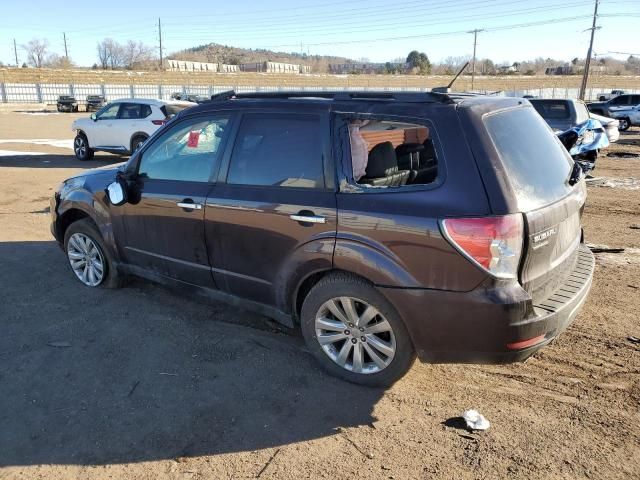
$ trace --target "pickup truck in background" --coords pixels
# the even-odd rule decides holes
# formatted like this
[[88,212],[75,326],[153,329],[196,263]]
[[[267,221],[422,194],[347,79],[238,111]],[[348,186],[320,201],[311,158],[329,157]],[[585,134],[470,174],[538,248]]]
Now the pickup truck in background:
[[614,89],[608,94],[600,94],[598,98],[598,101],[607,101],[612,99],[618,96],[622,95],[626,93],[624,90]]

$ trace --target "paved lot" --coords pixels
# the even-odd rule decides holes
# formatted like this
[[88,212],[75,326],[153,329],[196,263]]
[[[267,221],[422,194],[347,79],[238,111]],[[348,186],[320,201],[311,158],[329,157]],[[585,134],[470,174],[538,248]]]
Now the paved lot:
[[[109,291],[86,289],[73,278],[64,256],[49,235],[48,200],[60,181],[77,171],[122,160],[105,154],[86,164],[78,163],[60,143],[2,142],[6,140],[71,140],[70,124],[75,115],[36,115],[0,112],[0,353],[0,478],[20,479],[115,478],[395,478],[457,479],[486,478],[637,478],[640,455],[640,348],[626,337],[640,337],[640,230],[630,227],[640,224],[640,192],[631,181],[618,188],[591,186],[584,218],[588,242],[626,248],[621,254],[599,254],[593,293],[575,323],[556,342],[525,364],[505,366],[415,365],[403,380],[387,391],[354,387],[323,374],[307,353],[297,332],[281,328],[262,317],[220,304],[189,299],[158,286],[135,279],[126,289]],[[600,158],[594,174],[609,179],[640,179],[640,158]],[[473,435],[461,429],[456,417],[471,407],[478,409],[493,423],[489,431]],[[638,129],[625,134],[613,150],[640,153]]]

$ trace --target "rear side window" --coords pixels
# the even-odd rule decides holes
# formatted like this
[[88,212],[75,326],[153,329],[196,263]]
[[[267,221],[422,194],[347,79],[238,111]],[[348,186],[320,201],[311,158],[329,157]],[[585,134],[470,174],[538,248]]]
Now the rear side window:
[[627,95],[623,95],[613,99],[608,103],[611,105],[624,105],[629,103],[629,97],[631,97]]
[[137,119],[141,118],[140,113],[141,105],[137,104],[129,103],[122,103],[118,116],[119,119]]
[[264,114],[250,114],[244,116],[238,132],[230,162],[227,183],[232,184],[308,188],[324,188],[323,162],[320,118],[312,115]]
[[540,101],[538,102],[531,102],[536,110],[543,118],[553,120],[564,120],[570,118],[570,111],[566,101]]
[[523,107],[485,116],[484,122],[503,164],[507,181],[512,185],[520,211],[529,211],[551,203],[565,196],[571,190],[567,183],[572,167],[572,161],[566,150],[551,131],[545,121],[529,107]]
[[581,102],[575,102],[574,105],[575,105],[576,113],[576,123],[579,124],[589,119],[590,115],[588,110],[585,104]]
[[152,112],[151,106],[146,104],[142,104],[141,106],[140,104],[140,114],[139,118],[143,119],[144,118],[148,117]]

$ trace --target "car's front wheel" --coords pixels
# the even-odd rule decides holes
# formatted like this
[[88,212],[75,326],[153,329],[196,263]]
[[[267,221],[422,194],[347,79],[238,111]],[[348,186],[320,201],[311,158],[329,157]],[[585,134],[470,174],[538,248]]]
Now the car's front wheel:
[[94,155],[94,151],[90,148],[86,136],[82,134],[78,134],[74,140],[74,151],[76,158],[82,161],[86,161],[92,159]]
[[619,118],[618,120],[619,124],[618,129],[620,131],[625,131],[629,129],[631,125],[630,119],[626,118]]
[[120,286],[120,277],[112,259],[104,245],[102,237],[91,220],[87,219],[81,219],[70,225],[65,232],[64,241],[64,249],[71,269],[80,282],[89,287],[97,287],[114,288]]
[[311,352],[326,370],[334,375],[351,382],[369,386],[389,386],[404,375],[415,359],[415,352],[404,323],[390,303],[372,285],[357,277],[342,272],[325,277],[312,288],[304,301],[301,314],[301,326],[304,338]]

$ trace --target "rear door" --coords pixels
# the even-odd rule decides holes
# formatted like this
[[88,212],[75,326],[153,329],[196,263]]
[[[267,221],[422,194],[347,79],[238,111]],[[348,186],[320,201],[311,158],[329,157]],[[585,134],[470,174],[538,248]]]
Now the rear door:
[[[494,160],[502,163],[495,171],[502,177],[503,188],[510,190],[505,194],[514,196],[516,210],[524,214],[526,236],[520,275],[521,283],[531,294],[535,302],[547,298],[566,277],[575,263],[581,238],[581,225],[580,220],[586,196],[586,188],[583,180],[572,186],[569,182],[574,163],[566,150],[548,129],[540,117],[527,107],[520,107],[485,115],[484,122],[495,149]],[[490,197],[506,193],[487,189]]]
[[329,164],[330,158],[328,116],[326,112],[305,114],[272,111],[244,114],[240,120],[234,143],[221,170],[218,182],[207,198],[205,217],[206,238],[216,283],[230,293],[253,301],[286,309],[283,284],[306,268],[330,268],[336,231],[336,196]]
[[186,118],[175,123],[155,137],[140,153],[137,182],[137,194],[118,210],[121,214],[116,237],[121,242],[119,246],[128,263],[157,274],[199,286],[214,287],[204,234],[204,217],[206,196],[212,187],[226,139],[232,116],[225,113],[213,113]]
[[147,104],[131,103],[123,103],[119,111],[118,119],[114,121],[114,126],[111,130],[112,134],[111,140],[114,145],[130,150],[132,137],[137,133],[145,133],[153,129],[157,129],[161,123],[156,126],[151,123],[152,121],[148,119],[152,112],[151,106]]

